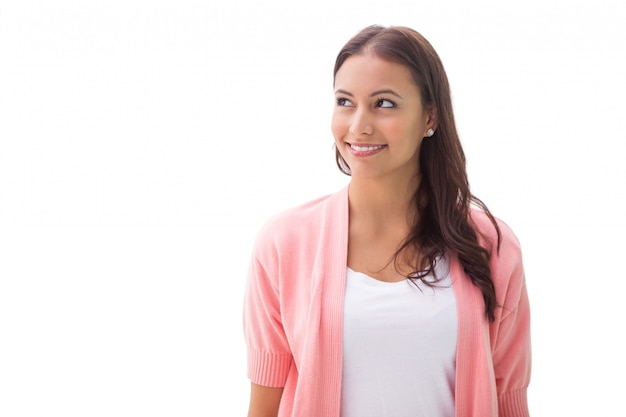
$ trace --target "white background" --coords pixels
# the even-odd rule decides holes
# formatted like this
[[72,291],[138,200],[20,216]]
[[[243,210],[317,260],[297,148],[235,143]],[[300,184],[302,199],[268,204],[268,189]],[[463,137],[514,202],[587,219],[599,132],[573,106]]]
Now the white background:
[[0,416],[245,416],[248,396],[241,318],[243,287],[252,240],[263,221],[274,212],[340,188],[349,180],[335,169],[329,123],[333,102],[332,71],[335,55],[350,36],[371,23],[412,26],[426,36],[439,52],[450,77],[458,126],[466,150],[472,190],[515,230],[523,246],[533,318],[534,365],[529,404],[534,416],[622,415],[625,365],[623,267],[626,114],[626,15],[618,1],[455,1],[318,1],[309,3],[268,1],[227,2],[182,0],[34,1],[0,2]]

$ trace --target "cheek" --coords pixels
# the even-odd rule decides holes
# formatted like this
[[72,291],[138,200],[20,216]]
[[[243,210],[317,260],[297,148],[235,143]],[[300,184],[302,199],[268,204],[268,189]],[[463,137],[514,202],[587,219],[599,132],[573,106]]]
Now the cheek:
[[379,132],[390,142],[396,142],[396,144],[404,144],[411,139],[410,138],[414,137],[415,127],[403,120],[388,119],[379,123],[377,127]]
[[422,137],[422,132],[425,126],[418,120],[414,120],[408,123],[401,123],[389,124],[387,132],[394,137],[401,138],[405,140],[409,143],[415,142],[416,144]]

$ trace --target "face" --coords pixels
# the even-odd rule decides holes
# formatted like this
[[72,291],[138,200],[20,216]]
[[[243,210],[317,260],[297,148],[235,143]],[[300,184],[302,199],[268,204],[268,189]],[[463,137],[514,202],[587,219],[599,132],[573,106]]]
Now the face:
[[415,176],[419,171],[419,151],[421,143],[429,128],[436,128],[434,118],[422,105],[420,91],[413,81],[409,69],[404,65],[383,60],[371,54],[352,56],[345,61],[336,74],[334,86],[336,102],[332,119],[332,130],[337,149],[350,167],[353,179],[362,177],[366,178],[390,176]]

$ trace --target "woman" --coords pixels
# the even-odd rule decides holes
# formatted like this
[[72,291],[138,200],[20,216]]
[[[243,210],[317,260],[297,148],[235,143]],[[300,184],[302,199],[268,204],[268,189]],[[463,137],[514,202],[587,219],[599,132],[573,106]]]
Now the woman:
[[260,232],[255,245],[245,297],[244,325],[248,351],[248,370],[252,384],[248,417],[283,416],[311,417],[458,416],[528,416],[526,392],[530,376],[529,308],[519,245],[512,231],[470,193],[465,166],[465,158],[455,126],[447,77],[436,51],[420,34],[409,28],[370,26],[353,37],[338,54],[334,70],[335,107],[332,122],[338,167],[352,179],[345,189],[288,210],[270,219]]

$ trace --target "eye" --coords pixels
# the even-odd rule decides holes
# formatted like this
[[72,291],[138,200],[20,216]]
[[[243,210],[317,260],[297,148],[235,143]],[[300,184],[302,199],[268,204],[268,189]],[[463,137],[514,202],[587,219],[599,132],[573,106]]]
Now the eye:
[[337,98],[336,100],[337,106],[342,107],[347,107],[352,106],[352,104],[348,99],[344,98]]
[[383,108],[394,108],[397,106],[396,105],[393,101],[385,99],[378,99],[378,100],[376,103],[376,107]]

